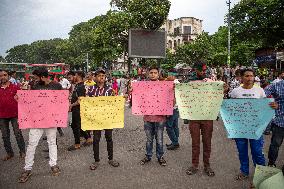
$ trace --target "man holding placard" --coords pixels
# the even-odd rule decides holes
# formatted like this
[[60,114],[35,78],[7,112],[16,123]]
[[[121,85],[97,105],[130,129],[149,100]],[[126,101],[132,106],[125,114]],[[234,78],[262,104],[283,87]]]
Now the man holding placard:
[[[87,96],[91,97],[108,96],[114,96],[114,92],[110,86],[106,85],[106,73],[104,70],[100,69],[101,70],[96,71],[95,76],[96,80],[96,84],[93,86],[89,87],[87,94]],[[98,168],[100,160],[99,155],[99,146],[101,135],[102,130],[94,130],[93,133],[94,134],[93,139],[93,145],[94,157],[95,161],[90,167],[91,170],[95,170]],[[112,166],[114,167],[118,167],[119,166],[119,162],[115,161],[113,158],[113,142],[112,135],[113,129],[105,129],[105,136],[107,143],[108,159],[109,159],[108,163]],[[95,115],[93,116],[97,116],[99,115]]]
[[[152,114],[144,114],[144,119],[143,117],[144,123],[144,128],[147,140],[146,143],[146,154],[144,158],[140,161],[141,165],[143,165],[151,161],[152,156],[153,154],[152,149],[153,151],[153,142],[155,136],[156,142],[156,154],[158,161],[161,166],[165,166],[167,165],[166,161],[163,156],[164,155],[163,144],[163,138],[164,124],[166,120],[166,116],[162,115]],[[149,69],[149,76],[150,82],[157,81],[158,81],[159,77],[159,69],[156,67],[152,67],[150,68]]]
[[[250,143],[252,157],[254,164],[261,165],[265,166],[265,158],[263,152],[262,152],[264,141],[263,137],[262,136],[258,139],[236,138],[235,139],[236,144],[239,154],[239,158],[241,166],[240,169],[241,172],[236,176],[236,180],[243,180],[248,178],[249,172],[249,166],[248,147],[248,143]],[[245,70],[241,70],[241,75],[243,86],[233,89],[233,90],[230,95],[231,98],[265,98],[266,96],[263,89],[258,87],[254,87],[254,71],[250,69],[243,69]],[[274,102],[273,102],[269,104],[272,108],[277,109],[278,105]]]
[[[29,132],[29,142],[26,153],[24,171],[18,181],[18,182],[23,183],[27,181],[31,175],[32,174],[31,172],[34,161],[35,150],[42,135],[45,131],[49,148],[49,155],[50,159],[49,164],[51,168],[52,174],[52,175],[56,176],[59,175],[60,171],[59,167],[57,165],[57,152],[56,135],[57,129],[58,128],[55,127],[51,128],[31,128]],[[34,85],[33,90],[60,90],[63,88],[62,87],[59,83],[51,81],[48,77],[48,70],[45,68],[39,68],[37,72],[36,71],[38,78],[39,76],[39,81]]]
[[[189,124],[189,128],[192,140],[192,166],[187,169],[186,172],[189,175],[193,175],[197,173],[199,164],[200,146],[200,136],[202,136],[203,150],[203,155],[204,171],[207,175],[211,177],[215,176],[215,173],[212,169],[210,165],[211,146],[211,142],[213,130],[213,117],[217,118],[217,114],[213,116],[208,115],[212,113],[213,109],[210,111],[202,111],[208,109],[208,107],[202,107],[198,109],[197,108],[193,109],[193,100],[197,102],[196,98],[200,98],[200,95],[193,94],[203,91],[202,87],[204,82],[208,83],[208,88],[215,88],[217,90],[213,93],[208,89],[206,93],[212,93],[212,94],[209,99],[201,99],[204,101],[211,102],[216,101],[216,104],[210,106],[214,107],[216,112],[216,108],[219,108],[223,99],[223,83],[214,82],[210,78],[210,74],[205,63],[201,61],[197,61],[193,66],[193,71],[189,79],[190,83],[200,84],[200,86],[191,86],[192,90],[193,91],[189,91],[188,96],[196,95],[194,99],[192,98],[188,104],[189,107],[185,110],[190,114],[189,117],[190,122]],[[176,85],[176,98],[177,96],[178,89]],[[182,117],[182,108],[180,110]],[[214,96],[214,100],[210,99]],[[198,116],[197,112],[201,112]],[[182,106],[182,103],[177,103],[179,104]],[[198,117],[204,117],[203,119]],[[209,106],[209,104],[206,105]]]

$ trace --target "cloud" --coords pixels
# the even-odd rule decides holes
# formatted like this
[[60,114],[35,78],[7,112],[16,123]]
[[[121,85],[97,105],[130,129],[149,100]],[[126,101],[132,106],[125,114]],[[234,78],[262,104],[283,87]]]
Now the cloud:
[[[4,55],[5,51],[13,46],[32,42],[38,40],[55,38],[57,37],[64,38],[68,37],[68,32],[71,30],[72,26],[81,22],[86,21],[98,15],[104,14],[110,9],[109,0],[1,0],[0,7],[0,55]],[[223,25],[224,17],[227,11],[227,8],[225,0],[201,0],[197,1],[193,0],[170,0],[172,4],[169,17],[172,19],[180,17],[195,17],[203,20],[203,30],[213,33],[217,30],[220,25]],[[239,0],[232,0],[232,2],[236,2]]]

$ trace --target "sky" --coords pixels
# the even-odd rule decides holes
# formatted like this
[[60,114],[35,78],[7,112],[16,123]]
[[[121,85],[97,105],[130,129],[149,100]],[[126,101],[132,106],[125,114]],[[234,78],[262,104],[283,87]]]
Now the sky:
[[[110,9],[109,0],[0,0],[0,55],[5,56],[5,52],[9,49],[17,45],[25,44],[29,44],[37,40],[42,40],[56,38],[68,38],[68,34],[73,25],[86,21],[99,15],[104,14]],[[229,11],[225,0],[170,0],[172,4],[169,15],[169,19],[175,19],[181,17],[194,17],[203,20],[203,30],[212,34],[216,32],[220,25],[224,25],[224,15]],[[232,6],[240,0],[231,0]]]

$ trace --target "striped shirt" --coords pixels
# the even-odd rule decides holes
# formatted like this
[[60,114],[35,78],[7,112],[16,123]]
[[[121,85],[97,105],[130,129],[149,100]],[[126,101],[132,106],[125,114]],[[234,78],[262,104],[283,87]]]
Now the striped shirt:
[[114,94],[113,90],[110,86],[106,85],[103,86],[105,87],[100,88],[99,86],[95,85],[94,86],[90,86],[88,89],[87,94],[87,96],[91,97],[104,96],[114,96]]
[[284,80],[283,80],[276,83],[270,85],[265,88],[265,92],[267,96],[268,96],[272,95],[276,102],[278,103],[279,107],[275,112],[276,115],[274,119],[273,120],[274,123],[280,127],[284,127]]

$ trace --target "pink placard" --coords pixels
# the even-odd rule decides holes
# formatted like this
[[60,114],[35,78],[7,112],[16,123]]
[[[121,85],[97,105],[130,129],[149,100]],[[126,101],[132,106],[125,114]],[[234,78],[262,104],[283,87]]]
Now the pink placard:
[[132,84],[133,88],[132,99],[132,113],[136,115],[172,115],[173,113],[174,90],[174,83],[171,81],[144,81],[140,82],[135,82]]
[[46,128],[63,127],[67,127],[68,114],[69,104],[68,96],[70,95],[68,90],[20,90],[17,93],[19,99],[18,102],[18,120],[20,129],[35,128]]

